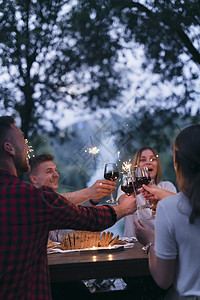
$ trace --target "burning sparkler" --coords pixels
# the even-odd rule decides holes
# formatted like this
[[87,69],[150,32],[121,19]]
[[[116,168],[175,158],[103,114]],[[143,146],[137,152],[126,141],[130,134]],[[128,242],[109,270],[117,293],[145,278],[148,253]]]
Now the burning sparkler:
[[117,152],[118,158],[119,163],[121,161],[120,158],[120,151]]
[[98,148],[96,146],[88,148],[89,155],[90,154],[95,155],[99,153],[99,148]]
[[28,139],[25,139],[25,143],[27,144],[29,148],[27,157],[28,157],[29,160],[30,158],[36,156],[33,154],[34,150],[32,146],[31,144],[30,146],[30,141],[29,143]]
[[125,172],[131,172],[132,162],[131,164],[131,159],[128,160],[130,161],[127,161],[123,162],[122,166],[122,170]]
[[99,152],[99,148],[95,146],[92,146],[88,148],[84,151],[87,152],[93,156],[94,160],[95,167],[96,169],[96,162],[95,157]]

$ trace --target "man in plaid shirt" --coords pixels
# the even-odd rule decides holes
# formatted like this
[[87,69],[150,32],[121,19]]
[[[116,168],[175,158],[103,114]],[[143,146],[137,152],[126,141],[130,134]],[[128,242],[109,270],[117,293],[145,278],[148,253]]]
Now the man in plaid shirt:
[[30,300],[51,299],[49,275],[47,260],[47,253],[46,248],[49,230],[65,228],[82,230],[99,231],[103,230],[113,225],[116,221],[129,214],[132,214],[136,209],[136,203],[135,198],[129,197],[120,205],[113,207],[109,206],[93,207],[76,206],[50,188],[44,186],[38,189],[32,185],[22,182],[17,176],[29,171],[29,165],[27,156],[29,148],[25,141],[23,132],[16,126],[13,117],[5,116],[7,117],[0,117],[0,299],[25,299]]
[[[36,188],[40,188],[44,185],[50,187],[55,191],[58,189],[59,175],[56,164],[54,162],[54,156],[50,154],[42,154],[29,158],[29,164],[31,168],[30,172],[27,174],[30,181]],[[90,200],[88,205],[97,205],[101,201],[102,197],[106,196],[110,194],[112,189],[116,189],[116,183],[112,181],[103,179],[101,180],[97,180],[92,186],[74,192],[62,193],[63,196],[67,198],[71,202],[77,205],[82,203],[92,198],[92,201]],[[64,231],[66,230],[58,230],[50,231],[48,239],[53,241],[60,242]]]

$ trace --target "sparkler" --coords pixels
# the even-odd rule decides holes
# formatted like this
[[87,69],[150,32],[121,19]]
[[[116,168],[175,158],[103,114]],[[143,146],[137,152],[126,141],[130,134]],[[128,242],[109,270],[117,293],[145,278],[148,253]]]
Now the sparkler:
[[28,159],[32,158],[30,157],[35,157],[35,155],[30,153],[34,152],[34,151],[32,147],[33,146],[29,146]]
[[132,162],[131,164],[131,159],[128,160],[130,161],[127,161],[123,162],[122,166],[122,170],[125,172],[131,172]]
[[93,155],[94,156],[98,154],[99,152],[99,148],[98,148],[95,146],[91,147],[90,147],[86,149],[85,148],[85,152],[89,152],[88,153]]
[[[92,146],[88,148],[84,151],[87,152],[93,156],[94,160],[95,167],[96,169],[96,162],[95,157],[99,152],[99,148],[96,146]],[[92,138],[90,137],[91,144],[94,144],[92,142]]]
[[95,147],[97,146],[93,146],[88,148],[84,151],[87,152],[92,155],[94,159],[94,164],[96,169],[96,162],[95,157],[99,152],[99,148]]
[[88,152],[93,155],[95,155],[99,153],[99,148],[98,148],[96,146],[88,148]]
[[25,143],[27,144],[29,148],[27,157],[28,157],[29,160],[30,158],[36,156],[33,154],[34,150],[32,146],[31,146],[29,141],[27,140],[29,139],[25,139]]
[[119,163],[121,161],[120,158],[120,151],[117,152],[118,158]]

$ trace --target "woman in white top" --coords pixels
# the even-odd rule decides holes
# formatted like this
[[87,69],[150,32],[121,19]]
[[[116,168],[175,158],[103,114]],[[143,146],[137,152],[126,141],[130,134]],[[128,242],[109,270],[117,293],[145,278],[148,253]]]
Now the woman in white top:
[[[140,167],[147,167],[151,178],[155,183],[160,188],[168,190],[172,192],[176,192],[176,188],[171,182],[167,181],[161,181],[162,175],[161,163],[158,154],[156,150],[150,147],[141,147],[136,153],[134,157],[133,164],[133,168]],[[142,220],[147,224],[153,229],[154,229],[155,220],[148,220],[152,214],[151,210],[148,208],[143,209],[138,209],[136,213],[128,216],[124,218],[125,225],[124,230],[124,237],[135,237],[135,230],[134,221],[138,218]],[[139,207],[145,204],[145,199],[141,193],[136,196],[137,204]],[[117,196],[119,203],[122,202],[126,195],[121,191],[121,185],[118,190],[118,196]]]
[[[176,138],[174,146],[174,165],[180,192],[177,194],[159,201],[157,210],[156,219],[155,232],[143,222],[139,220],[135,222],[136,236],[142,244],[147,245],[149,256],[149,268],[152,275],[157,284],[165,290],[173,284],[173,287],[170,292],[167,299],[173,300],[176,299],[200,299],[200,261],[199,257],[200,241],[200,125],[193,125],[180,132]],[[148,189],[149,193],[152,190]]]

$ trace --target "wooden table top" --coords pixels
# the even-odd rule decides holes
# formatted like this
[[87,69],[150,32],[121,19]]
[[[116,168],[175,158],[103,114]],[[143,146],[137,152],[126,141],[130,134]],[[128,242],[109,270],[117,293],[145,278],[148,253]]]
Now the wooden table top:
[[48,255],[48,261],[50,273],[51,281],[56,282],[84,280],[96,278],[113,278],[129,276],[136,276],[149,275],[148,260],[147,256],[142,249],[142,245],[138,242],[136,242],[133,248],[127,249],[123,249],[122,251],[114,252],[99,253],[90,251],[85,253],[85,252],[57,253]]

